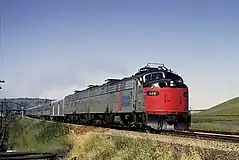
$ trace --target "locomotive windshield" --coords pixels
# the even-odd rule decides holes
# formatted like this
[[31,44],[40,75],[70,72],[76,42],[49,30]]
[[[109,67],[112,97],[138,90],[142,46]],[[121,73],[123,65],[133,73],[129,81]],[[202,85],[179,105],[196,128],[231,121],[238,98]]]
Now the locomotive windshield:
[[167,75],[167,79],[169,79],[173,81],[177,81],[178,82],[183,83],[183,79],[179,76],[173,73],[168,72]]
[[159,80],[163,78],[165,78],[164,73],[160,72],[155,72],[157,73],[151,73],[144,76],[144,83],[147,83],[152,81]]
[[183,82],[183,80],[180,76],[170,72],[152,72],[154,73],[149,73],[143,76],[143,86],[145,87],[158,86],[162,87],[179,88],[185,88],[187,87]]

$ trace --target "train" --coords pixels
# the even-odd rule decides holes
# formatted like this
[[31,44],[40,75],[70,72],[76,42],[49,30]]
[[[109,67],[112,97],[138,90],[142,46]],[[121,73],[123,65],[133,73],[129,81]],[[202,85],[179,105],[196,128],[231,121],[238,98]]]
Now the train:
[[71,94],[67,95],[63,98],[52,101],[51,102],[28,108],[25,112],[26,116],[62,122],[70,122],[80,124],[120,125],[124,126],[146,128],[148,127],[160,130],[171,128],[175,130],[188,130],[191,123],[191,117],[189,109],[189,90],[183,79],[180,75],[168,68],[164,64],[158,63],[147,63],[146,65],[138,69],[137,72],[130,76],[119,79],[107,79],[102,85],[90,85],[82,90],[76,90]]

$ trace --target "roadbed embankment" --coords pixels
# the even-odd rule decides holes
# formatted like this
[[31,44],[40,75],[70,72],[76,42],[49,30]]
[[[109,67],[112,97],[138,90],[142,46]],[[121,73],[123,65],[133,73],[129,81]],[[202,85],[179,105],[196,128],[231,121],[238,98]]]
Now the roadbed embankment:
[[192,138],[186,138],[163,135],[158,135],[147,133],[141,133],[130,131],[126,131],[79,125],[54,123],[28,118],[22,118],[18,117],[11,122],[10,127],[10,134],[9,138],[12,149],[19,151],[51,152],[67,154],[66,159],[76,158],[80,160],[87,159],[142,159],[146,160],[151,159],[165,159],[163,160],[172,159],[220,159],[238,159],[239,155],[239,144],[224,142],[214,141]]

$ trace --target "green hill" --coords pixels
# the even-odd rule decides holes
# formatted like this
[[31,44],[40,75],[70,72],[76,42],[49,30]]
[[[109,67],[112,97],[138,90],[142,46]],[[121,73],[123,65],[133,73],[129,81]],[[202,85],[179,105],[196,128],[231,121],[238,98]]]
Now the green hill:
[[234,132],[239,132],[239,97],[236,97],[208,109],[204,111],[198,113],[192,116],[192,127],[190,128],[197,129],[208,130],[212,130]]
[[220,115],[225,116],[223,115],[227,116],[232,115],[238,115],[239,117],[239,97],[238,97],[231,99],[215,106],[210,108],[207,110],[201,112],[196,115],[218,115],[218,116]]
[[0,103],[1,105],[3,101],[4,103],[4,107],[15,109],[21,109],[22,105],[25,109],[26,108],[34,106],[45,103],[53,100],[49,99],[35,98],[7,98],[5,99],[0,99]]
[[232,99],[231,99],[215,106],[210,108],[209,109],[196,114],[193,117],[193,122],[204,122],[219,121],[223,120],[224,121],[238,121],[239,123],[239,97],[237,97]]

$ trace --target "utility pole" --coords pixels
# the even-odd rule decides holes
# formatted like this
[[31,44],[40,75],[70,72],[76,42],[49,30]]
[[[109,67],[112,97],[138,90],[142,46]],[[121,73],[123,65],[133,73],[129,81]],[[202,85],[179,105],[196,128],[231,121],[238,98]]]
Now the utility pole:
[[[5,105],[3,107],[4,112],[3,113],[4,113],[4,121],[2,120],[2,129],[6,125],[6,119],[7,117],[6,117],[7,115],[6,114],[7,113],[8,103],[7,102],[6,103],[4,102],[3,104]],[[3,118],[3,117],[2,117]],[[4,122],[4,123],[3,123]]]
[[3,128],[3,107],[4,105],[2,100],[1,111],[1,128]]
[[22,107],[21,105],[22,112],[21,115],[23,118],[24,114],[24,108],[22,104],[21,103]]
[[[4,105],[2,100],[1,111],[1,129],[3,126],[2,122],[3,124],[3,105]],[[5,83],[5,81],[4,80],[0,80],[0,83]],[[0,88],[1,89],[2,89],[1,85]]]

